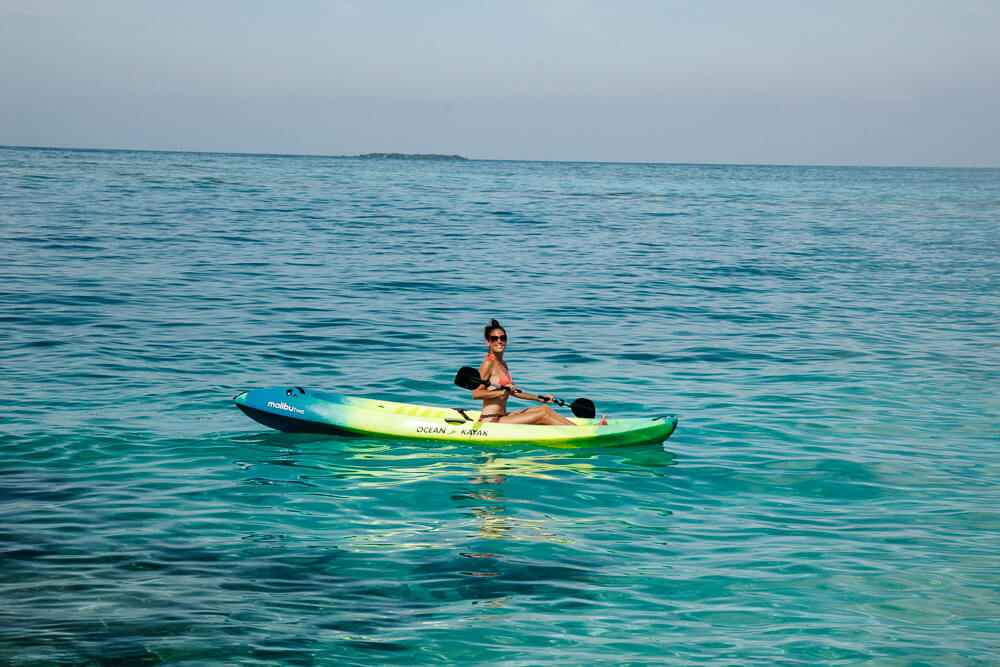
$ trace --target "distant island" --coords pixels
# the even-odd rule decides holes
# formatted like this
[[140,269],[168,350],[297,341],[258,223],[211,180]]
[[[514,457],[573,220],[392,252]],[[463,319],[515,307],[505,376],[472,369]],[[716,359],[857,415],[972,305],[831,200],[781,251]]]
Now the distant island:
[[451,160],[467,160],[468,158],[458,155],[428,154],[383,153],[369,153],[359,155],[360,158],[385,158],[408,159]]

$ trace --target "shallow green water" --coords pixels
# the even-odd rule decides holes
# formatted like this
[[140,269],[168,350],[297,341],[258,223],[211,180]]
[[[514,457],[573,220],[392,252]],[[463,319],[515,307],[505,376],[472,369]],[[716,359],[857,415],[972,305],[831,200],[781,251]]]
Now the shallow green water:
[[[153,153],[0,149],[0,325],[0,378],[8,398],[0,414],[0,664],[334,665],[355,664],[989,665],[1000,662],[998,552],[1000,541],[999,439],[1000,171],[853,169],[372,160]],[[511,338],[508,359],[520,385],[570,398],[589,396],[610,416],[678,413],[681,425],[665,446],[583,451],[503,450],[267,432],[238,412],[229,399],[244,389],[288,383],[343,393],[447,405],[472,404],[451,381],[456,369],[482,358],[481,326],[492,316],[505,323]]]

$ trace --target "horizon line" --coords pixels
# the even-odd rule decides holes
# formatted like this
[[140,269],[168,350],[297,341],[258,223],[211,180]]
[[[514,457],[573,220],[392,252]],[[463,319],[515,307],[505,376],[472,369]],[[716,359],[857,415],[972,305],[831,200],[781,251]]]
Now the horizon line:
[[[728,167],[794,167],[876,169],[954,169],[983,170],[1000,169],[1000,165],[992,166],[966,166],[866,164],[779,163],[725,162],[670,162],[606,160],[570,160],[515,158],[480,158],[460,156],[461,160],[449,155],[443,155],[439,158],[432,158],[428,161],[507,162],[526,162],[541,163],[633,165],[692,166]],[[234,156],[345,159],[388,159],[426,161],[403,157],[365,157],[366,154],[291,153],[271,152],[246,152],[179,149],[74,147],[64,146],[47,146],[0,144],[0,149],[41,150],[87,152],[123,152]],[[388,151],[376,151],[382,153]]]

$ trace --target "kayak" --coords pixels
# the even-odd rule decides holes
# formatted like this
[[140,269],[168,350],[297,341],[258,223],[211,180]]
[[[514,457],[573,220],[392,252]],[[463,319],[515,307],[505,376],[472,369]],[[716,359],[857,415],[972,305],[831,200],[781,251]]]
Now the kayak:
[[653,418],[608,419],[608,425],[597,425],[594,419],[571,419],[577,426],[532,425],[478,422],[479,410],[435,407],[343,395],[294,387],[273,387],[241,393],[233,401],[248,416],[261,424],[281,431],[356,436],[372,436],[421,440],[434,440],[497,446],[533,445],[558,448],[610,447],[662,443],[676,429],[677,417],[664,415]]

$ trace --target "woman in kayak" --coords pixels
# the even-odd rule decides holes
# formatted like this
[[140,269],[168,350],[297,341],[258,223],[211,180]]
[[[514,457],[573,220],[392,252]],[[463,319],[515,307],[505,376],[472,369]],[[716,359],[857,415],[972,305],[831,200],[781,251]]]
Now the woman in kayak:
[[[479,376],[503,388],[495,389],[481,386],[473,390],[473,399],[483,400],[483,407],[479,421],[518,424],[561,425],[577,425],[556,412],[546,404],[554,402],[552,395],[545,395],[538,398],[519,395],[520,391],[514,384],[508,367],[503,357],[507,342],[506,330],[494,319],[484,329],[484,334],[489,351],[479,368]],[[528,400],[538,400],[542,405],[507,413],[506,407],[507,399],[512,395]],[[600,424],[607,425],[606,420],[603,416]]]

